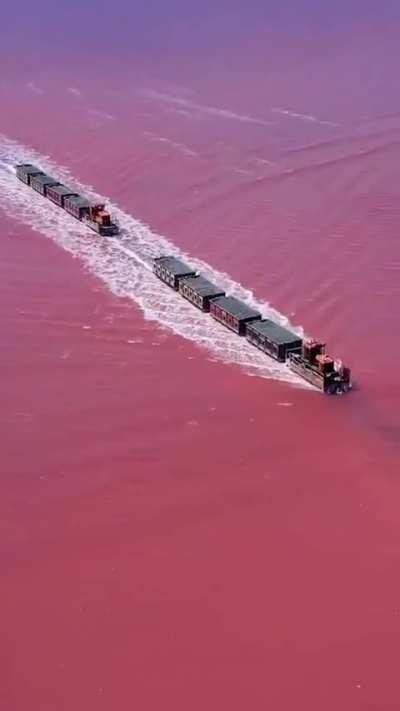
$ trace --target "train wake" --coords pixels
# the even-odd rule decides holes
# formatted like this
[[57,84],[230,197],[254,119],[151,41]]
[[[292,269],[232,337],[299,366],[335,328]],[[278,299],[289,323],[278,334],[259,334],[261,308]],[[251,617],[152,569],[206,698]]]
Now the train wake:
[[[115,295],[132,299],[138,305],[146,319],[154,321],[160,326],[207,349],[213,359],[238,364],[249,374],[282,381],[301,387],[311,387],[288,369],[288,367],[269,358],[248,343],[215,322],[210,316],[199,311],[152,275],[152,259],[162,254],[169,254],[188,260],[209,279],[218,284],[229,294],[241,299],[262,313],[264,317],[270,318],[285,326],[289,326],[300,335],[304,336],[302,328],[293,328],[285,316],[270,307],[268,303],[258,301],[250,290],[233,281],[227,274],[219,272],[204,262],[182,252],[172,243],[120,209],[106,198],[98,194],[90,187],[78,183],[67,170],[57,165],[48,158],[0,134],[0,206],[6,214],[55,241],[58,245],[83,261],[92,274],[103,281]],[[118,238],[100,238],[49,201],[22,185],[16,177],[14,167],[17,162],[32,162],[88,197],[107,201],[122,231]]]

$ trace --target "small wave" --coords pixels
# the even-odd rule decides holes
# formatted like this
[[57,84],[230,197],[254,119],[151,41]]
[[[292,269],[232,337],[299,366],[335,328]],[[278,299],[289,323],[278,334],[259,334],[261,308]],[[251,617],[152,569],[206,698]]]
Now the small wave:
[[69,87],[67,90],[71,95],[78,99],[82,99],[84,96],[83,92],[77,88],[75,87]]
[[260,118],[232,111],[227,109],[198,103],[181,96],[172,95],[148,89],[142,91],[143,95],[150,99],[177,106],[198,114],[204,114],[235,121],[264,126],[271,126],[273,122]]
[[43,95],[44,93],[43,89],[33,82],[29,82],[26,86],[29,92],[39,95]]
[[184,144],[179,142],[176,142],[166,137],[148,131],[144,131],[143,135],[150,140],[153,141],[165,144],[170,147],[188,156],[193,157],[199,157],[198,153]]
[[335,122],[328,120],[322,120],[311,114],[305,114],[293,111],[286,109],[273,107],[270,112],[286,116],[290,118],[293,118],[308,122],[315,123],[335,128],[339,126],[339,124]]

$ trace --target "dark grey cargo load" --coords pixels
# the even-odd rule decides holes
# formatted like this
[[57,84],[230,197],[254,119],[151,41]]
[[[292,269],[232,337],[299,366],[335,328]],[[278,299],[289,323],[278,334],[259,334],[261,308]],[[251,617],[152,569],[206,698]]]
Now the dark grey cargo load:
[[77,196],[76,192],[64,185],[60,184],[53,186],[47,186],[46,192],[48,198],[60,206],[64,206],[64,198],[69,197]]
[[234,297],[230,296],[224,296],[213,299],[210,303],[210,312],[212,316],[226,326],[240,335],[244,335],[246,323],[256,320],[261,319],[261,314],[254,309],[250,307],[245,303]]
[[39,175],[43,174],[43,171],[39,168],[33,165],[34,164],[20,164],[16,166],[17,177],[22,181],[29,185],[30,183],[30,179],[32,176]]
[[208,312],[210,309],[210,301],[217,297],[224,296],[225,292],[220,288],[202,276],[198,275],[193,277],[185,277],[179,280],[179,293],[204,312]]
[[51,186],[59,185],[59,181],[56,179],[43,173],[44,174],[35,175],[30,178],[30,183],[31,187],[42,195],[46,195],[46,187]]
[[287,358],[289,353],[294,352],[301,352],[302,344],[302,339],[296,334],[268,319],[246,324],[246,336],[247,340],[264,352],[278,360],[284,362]]
[[74,195],[72,196],[68,196],[64,198],[64,209],[78,219],[81,219],[84,213],[89,211],[91,204],[89,200],[79,195]]
[[172,256],[164,256],[154,259],[153,265],[153,272],[164,282],[176,290],[179,288],[179,281],[184,277],[195,276],[196,272],[194,269],[182,261]]

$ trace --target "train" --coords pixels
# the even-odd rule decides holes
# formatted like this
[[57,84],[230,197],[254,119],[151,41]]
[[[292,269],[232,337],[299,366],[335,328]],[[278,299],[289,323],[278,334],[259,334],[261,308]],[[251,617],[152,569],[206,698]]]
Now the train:
[[45,173],[39,168],[29,163],[22,163],[15,166],[17,178],[40,194],[48,199],[94,231],[100,235],[105,236],[114,236],[119,234],[119,228],[117,224],[111,220],[111,215],[105,208],[105,204],[90,201],[72,189]]
[[[282,363],[286,363],[292,371],[326,394],[339,395],[346,393],[352,388],[351,370],[340,361],[336,360],[326,352],[326,344],[314,339],[304,339],[272,320],[263,318],[260,313],[241,300],[226,294],[223,289],[209,281],[195,269],[174,256],[163,255],[153,259],[153,272],[162,281],[202,311],[208,313],[217,321],[237,334],[246,338],[248,342],[268,355]],[[108,237],[118,235],[120,230],[103,203],[91,202],[87,199],[30,163],[22,163],[15,166],[17,178],[48,199],[100,235]]]
[[237,334],[246,338],[248,342],[279,362],[286,363],[292,371],[323,392],[330,395],[341,395],[350,391],[352,386],[350,369],[340,361],[336,360],[326,352],[326,344],[314,339],[304,339],[274,321],[262,317],[261,313],[235,297],[227,295],[222,288],[212,283],[192,267],[174,256],[163,255],[153,259],[153,272],[162,281],[202,311],[208,313],[217,321]]

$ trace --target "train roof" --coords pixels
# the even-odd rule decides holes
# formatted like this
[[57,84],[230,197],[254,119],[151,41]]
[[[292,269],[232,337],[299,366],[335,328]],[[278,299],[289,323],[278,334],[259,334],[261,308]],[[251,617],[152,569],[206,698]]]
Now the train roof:
[[182,261],[172,256],[164,256],[155,259],[154,261],[159,262],[163,262],[170,273],[176,276],[188,274],[194,274],[196,270]]
[[79,195],[74,193],[74,194],[69,197],[68,196],[68,201],[74,204],[79,207],[90,207],[91,204],[89,200]]
[[288,344],[297,341],[301,342],[301,337],[278,324],[268,319],[257,321],[248,325],[248,329],[265,336],[275,343],[280,344]]
[[52,186],[52,191],[55,192],[61,196],[77,196],[77,193],[75,192],[70,188],[64,185],[60,184],[58,185]]
[[36,172],[40,173],[44,172],[41,169],[34,165],[29,163],[23,163],[21,164],[17,164],[15,167],[18,169],[22,169],[25,173],[32,172]]
[[259,312],[252,308],[247,305],[247,304],[232,296],[222,296],[214,299],[212,303],[217,305],[223,310],[239,319],[243,319],[256,318],[261,316]]
[[36,182],[40,183],[43,185],[49,185],[53,184],[54,185],[58,184],[59,181],[56,179],[43,173],[35,176],[32,179]]
[[225,294],[222,288],[215,285],[204,277],[200,275],[196,276],[188,277],[182,280],[182,282],[199,295],[203,297],[212,296],[221,296]]

